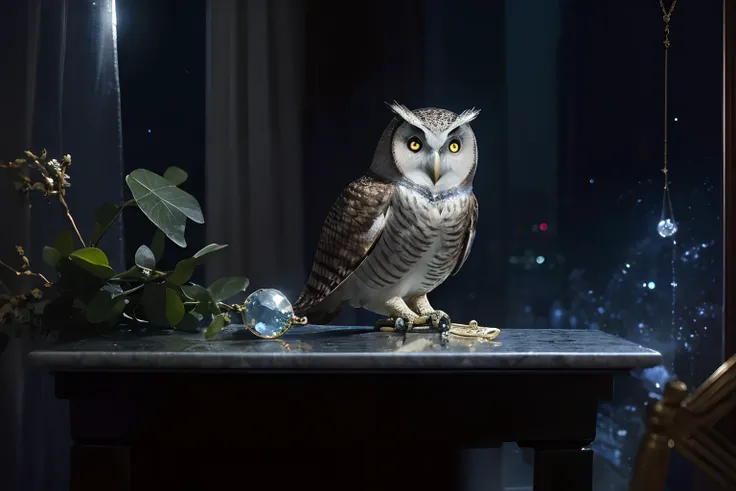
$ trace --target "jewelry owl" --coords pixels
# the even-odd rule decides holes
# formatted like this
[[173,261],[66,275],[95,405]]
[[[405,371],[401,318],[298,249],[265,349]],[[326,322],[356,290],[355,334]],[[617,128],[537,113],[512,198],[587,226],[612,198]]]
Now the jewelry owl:
[[323,225],[312,267],[306,286],[294,306],[296,316],[307,316],[311,324],[327,324],[337,316],[345,302],[387,317],[377,322],[377,327],[385,326],[388,330],[435,329],[444,332],[450,329],[451,321],[447,313],[434,308],[426,297],[450,276],[458,272],[469,255],[475,235],[478,216],[478,204],[472,188],[478,157],[476,138],[469,124],[481,111],[472,108],[459,114],[438,107],[412,110],[395,102],[389,106],[396,116],[384,131],[379,141],[368,173],[348,185],[332,206]]

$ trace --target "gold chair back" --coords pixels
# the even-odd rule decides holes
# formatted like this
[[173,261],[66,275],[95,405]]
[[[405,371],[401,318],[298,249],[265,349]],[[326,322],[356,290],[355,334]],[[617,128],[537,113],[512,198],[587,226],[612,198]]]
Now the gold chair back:
[[671,452],[676,451],[699,468],[726,489],[736,490],[736,441],[730,440],[714,428],[736,409],[736,354],[722,365],[692,394],[688,394],[686,385],[679,381],[668,381],[661,399],[650,404],[647,417],[647,429],[640,446],[632,476],[629,491],[664,491]]

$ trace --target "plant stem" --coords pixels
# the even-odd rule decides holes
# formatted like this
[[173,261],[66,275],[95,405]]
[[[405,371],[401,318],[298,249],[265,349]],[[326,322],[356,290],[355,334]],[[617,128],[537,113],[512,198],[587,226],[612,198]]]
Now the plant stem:
[[147,285],[156,281],[164,279],[170,274],[168,271],[167,273],[163,273],[159,275],[153,276],[136,286],[130,289],[117,294],[113,295],[113,299],[128,295],[137,291],[141,289]]
[[85,247],[86,243],[83,238],[70,212],[69,207],[63,195],[60,191],[58,195],[59,197],[59,201],[65,209],[66,215],[78,237],[83,247]]
[[23,275],[27,275],[36,277],[44,281],[46,285],[50,285],[52,283],[42,274],[33,272],[29,270],[22,272],[18,271],[7,264],[0,260],[0,265],[6,268],[14,273],[18,276]]
[[130,199],[122,204],[118,209],[116,214],[99,234],[96,241],[90,241],[90,247],[94,247],[101,239],[113,223],[115,223],[119,217],[122,213],[123,209],[128,206],[135,204],[135,199]]

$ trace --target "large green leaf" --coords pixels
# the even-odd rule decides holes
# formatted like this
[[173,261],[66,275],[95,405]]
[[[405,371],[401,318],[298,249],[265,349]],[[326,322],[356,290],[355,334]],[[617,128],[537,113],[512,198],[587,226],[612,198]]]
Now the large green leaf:
[[182,169],[175,166],[171,166],[166,169],[163,176],[166,179],[176,186],[180,185],[186,181],[188,177],[188,173]]
[[59,251],[52,247],[48,246],[44,246],[42,253],[42,258],[45,263],[52,267],[56,267],[61,257],[62,257]]
[[223,301],[228,299],[239,293],[246,291],[249,281],[247,277],[228,277],[219,279],[212,283],[209,288],[208,288],[216,301]]
[[170,181],[150,171],[143,169],[136,169],[126,177],[126,181],[138,206],[145,215],[175,243],[182,247],[186,246],[184,235],[187,217],[196,223],[205,223],[200,206],[194,197],[177,187]]
[[145,286],[141,300],[147,319],[154,324],[167,327],[176,326],[182,319],[186,312],[182,301],[177,293],[162,283],[152,283]]
[[156,229],[153,237],[151,246],[150,248],[153,253],[155,257],[156,265],[161,261],[165,248],[165,243],[166,237],[164,233],[160,229]]
[[167,280],[176,285],[182,285],[190,280],[195,269],[199,262],[196,258],[189,258],[178,262],[175,267],[175,270],[168,276]]
[[110,265],[108,259],[102,250],[92,247],[88,247],[77,250],[71,253],[69,257],[75,264],[99,278],[104,279],[109,279],[114,275],[114,271]]
[[69,231],[64,231],[59,234],[56,239],[54,244],[54,248],[58,251],[60,255],[64,257],[68,257],[75,249],[74,240],[74,235]]
[[205,332],[205,339],[210,339],[214,337],[218,332],[220,332],[225,325],[225,318],[223,313],[219,315],[215,316]]
[[208,314],[217,315],[221,312],[216,301],[209,290],[199,285],[184,285],[180,287],[184,293],[190,298],[199,302],[194,311],[203,316]]
[[221,245],[212,243],[206,246],[196,253],[192,258],[188,258],[178,262],[173,273],[166,279],[173,284],[181,285],[189,281],[197,265],[203,263],[209,255],[217,251],[224,249],[228,245]]
[[95,324],[104,322],[117,315],[121,314],[125,306],[125,297],[113,298],[109,292],[103,291],[98,291],[91,299],[87,305],[85,311],[86,317],[89,322]]
[[95,217],[95,225],[93,234],[89,245],[96,245],[99,241],[105,232],[118,215],[119,211],[119,206],[114,203],[104,203],[97,211]]
[[57,291],[74,296],[78,296],[83,293],[92,295],[103,287],[105,280],[100,278],[81,266],[84,263],[74,261],[68,257],[63,257],[58,260],[56,267],[60,277],[55,283],[54,286]]
[[145,245],[141,245],[137,250],[135,254],[135,265],[143,269],[148,270],[153,270],[156,265],[156,258],[154,254],[150,248]]

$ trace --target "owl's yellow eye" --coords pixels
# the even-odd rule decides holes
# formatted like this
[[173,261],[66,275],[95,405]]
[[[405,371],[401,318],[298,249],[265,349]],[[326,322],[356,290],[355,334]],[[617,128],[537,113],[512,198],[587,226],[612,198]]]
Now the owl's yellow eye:
[[418,152],[422,147],[422,144],[418,137],[413,137],[408,140],[407,145],[410,150],[414,152]]
[[450,152],[455,153],[456,153],[459,151],[460,147],[460,142],[457,140],[453,140],[449,145],[448,149],[449,147]]

